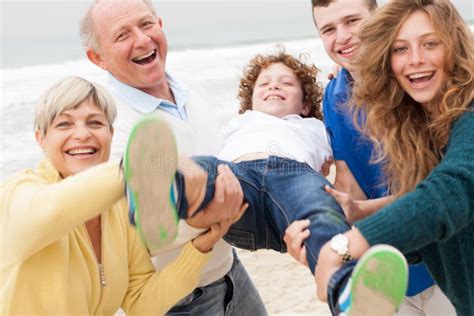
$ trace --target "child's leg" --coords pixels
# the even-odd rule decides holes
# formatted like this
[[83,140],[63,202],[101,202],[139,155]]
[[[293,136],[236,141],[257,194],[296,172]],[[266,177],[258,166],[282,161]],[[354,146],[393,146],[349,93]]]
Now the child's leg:
[[333,198],[324,190],[324,185],[331,185],[323,176],[316,172],[307,165],[296,161],[276,157],[272,157],[273,159],[269,166],[267,185],[271,204],[270,216],[282,239],[289,224],[296,220],[308,219],[312,222],[309,227],[310,236],[304,241],[307,253],[307,261],[313,275],[321,247],[335,235],[346,231],[350,229],[350,225],[346,222],[343,211],[337,201]]
[[[262,198],[263,194],[262,187],[262,173],[258,170],[263,170],[266,164],[265,160],[247,161],[239,163],[228,162],[219,160],[213,157],[203,156],[197,156],[192,158],[196,163],[209,173],[206,195],[198,211],[206,206],[212,199],[214,195],[217,166],[220,164],[227,164],[239,181],[243,192],[245,202],[249,203],[249,206],[238,222],[234,223],[229,229],[228,233],[223,238],[233,246],[244,249],[251,250],[270,248],[280,251],[280,248],[276,249],[273,245],[268,245],[268,237],[272,232],[269,228],[268,221],[266,215],[265,205]],[[185,200],[179,203],[187,203]]]
[[[214,197],[214,195],[218,164],[228,164],[240,179],[246,178],[248,181],[241,182],[247,201],[252,205],[258,205],[253,199],[260,197],[255,192],[255,185],[251,187],[254,192],[249,194],[248,177],[245,176],[246,170],[231,163],[222,161],[210,156],[201,156],[193,157],[191,164],[188,160],[185,165],[180,165],[180,172],[177,171],[178,165],[178,158],[174,138],[171,130],[164,121],[152,116],[139,121],[133,129],[130,135],[124,159],[124,169],[127,186],[127,197],[130,209],[130,221],[134,224],[152,253],[175,239],[177,234],[177,222],[179,218],[185,219],[205,208]],[[241,221],[245,230],[250,227],[253,234],[257,231],[258,224],[254,220],[260,216],[249,216],[252,211],[247,210]],[[196,173],[201,173],[207,181],[195,181]],[[236,240],[237,245],[248,249],[247,244],[241,240]]]
[[[190,159],[195,166],[190,168],[183,166],[176,172],[175,181],[175,187],[178,192],[177,204],[178,208],[178,214],[179,218],[184,219],[194,216],[198,212],[205,209],[214,196],[216,179],[218,175],[217,166],[223,162],[212,156],[195,156]],[[191,179],[195,168],[200,168],[206,175],[207,180],[205,185],[197,189],[202,192],[195,193],[196,188]],[[189,162],[187,164],[189,167]]]

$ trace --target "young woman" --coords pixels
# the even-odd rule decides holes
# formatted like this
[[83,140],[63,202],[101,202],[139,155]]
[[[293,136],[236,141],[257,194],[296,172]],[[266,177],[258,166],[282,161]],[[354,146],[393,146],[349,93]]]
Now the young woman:
[[[349,253],[354,258],[358,258],[372,245],[383,243],[393,245],[406,254],[417,252],[425,263],[435,280],[454,305],[458,315],[474,315],[474,256],[472,252],[474,236],[474,36],[452,4],[446,0],[393,0],[378,11],[364,26],[360,33],[361,43],[358,66],[360,78],[354,85],[355,113],[364,113],[365,130],[375,142],[378,153],[377,159],[386,163],[385,171],[388,177],[391,192],[398,199],[372,216],[356,223],[356,228],[345,234],[349,244]],[[316,275],[320,298],[326,299],[326,290],[329,279],[333,282],[338,270],[343,265],[340,258],[327,243],[322,249]]]

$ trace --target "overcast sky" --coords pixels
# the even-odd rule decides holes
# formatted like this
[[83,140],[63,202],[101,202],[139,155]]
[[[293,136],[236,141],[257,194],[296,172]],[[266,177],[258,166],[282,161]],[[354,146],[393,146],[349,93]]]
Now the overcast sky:
[[[153,0],[159,15],[163,16],[165,29],[172,48],[204,46],[209,45],[227,45],[244,38],[248,41],[255,41],[298,38],[317,35],[312,21],[310,0]],[[1,67],[14,67],[24,64],[33,64],[37,61],[32,57],[32,53],[38,53],[38,57],[46,63],[83,57],[78,34],[78,25],[81,17],[85,12],[91,1],[45,0],[0,0],[1,23],[0,27],[1,39]],[[474,0],[452,0],[466,21],[474,22]]]
[[[57,0],[48,1],[40,0],[0,0],[1,6],[1,32],[2,38],[23,37],[27,38],[34,37],[42,37],[52,32],[56,33],[71,34],[77,32],[77,24],[85,9],[91,1],[87,1],[83,0],[79,1]],[[182,10],[174,12],[176,20],[184,18],[204,21],[216,16],[217,12],[223,21],[222,16],[231,17],[237,15],[233,12],[225,9],[227,4],[233,6],[240,4],[248,9],[253,5],[260,7],[265,7],[258,4],[265,4],[268,9],[268,13],[272,14],[272,3],[297,4],[295,5],[307,4],[310,8],[310,0],[196,0],[155,0],[154,2],[158,10],[159,15],[160,4],[165,4],[168,8],[169,4],[182,6]],[[466,20],[474,20],[474,0],[453,0],[453,2]],[[218,10],[196,12],[191,10],[186,10],[186,4],[213,4]],[[56,25],[63,25],[59,30]]]

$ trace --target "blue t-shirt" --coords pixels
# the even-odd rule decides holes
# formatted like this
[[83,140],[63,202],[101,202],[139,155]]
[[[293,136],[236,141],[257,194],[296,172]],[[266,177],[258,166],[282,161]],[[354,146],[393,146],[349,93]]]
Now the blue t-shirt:
[[[387,195],[388,189],[380,164],[376,164],[370,163],[373,150],[373,146],[370,140],[359,132],[354,125],[352,116],[349,110],[347,103],[351,95],[352,78],[346,69],[342,69],[336,78],[332,79],[328,84],[325,90],[323,101],[323,107],[324,121],[331,143],[335,160],[342,160],[347,164],[358,184],[369,199],[379,198]],[[410,278],[407,292],[407,296],[412,296],[417,294],[434,284],[433,280],[429,274],[424,264],[418,264],[416,265],[410,265]]]
[[347,103],[350,97],[351,91],[351,78],[349,73],[346,69],[342,69],[338,76],[329,82],[325,90],[323,105],[324,122],[330,139],[333,151],[334,159],[345,161],[367,198],[372,199],[388,195],[387,190],[386,182],[379,164],[373,164],[369,162],[373,151],[373,146],[370,140],[359,132],[354,125],[352,115],[349,115],[349,111]]

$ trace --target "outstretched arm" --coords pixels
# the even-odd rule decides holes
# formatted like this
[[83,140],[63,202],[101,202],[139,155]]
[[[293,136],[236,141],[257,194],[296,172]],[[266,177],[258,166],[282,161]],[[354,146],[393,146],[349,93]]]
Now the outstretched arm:
[[393,196],[388,196],[370,200],[356,200],[351,198],[349,194],[336,190],[328,186],[325,186],[325,190],[332,196],[334,197],[341,206],[348,222],[352,224],[356,221],[360,220],[373,214],[386,205],[387,205],[393,201]]
[[21,261],[65,235],[75,227],[107,210],[123,196],[124,190],[122,179],[117,163],[106,163],[91,168],[56,183],[49,183],[35,172],[29,172],[21,175],[1,185],[1,222],[2,234],[9,237],[2,239],[2,250],[9,254],[4,258],[16,262]]
[[335,163],[336,168],[336,172],[334,184],[335,189],[339,191],[344,192],[350,195],[353,199],[358,200],[366,200],[367,198],[365,194],[357,182],[346,162],[342,160],[336,160]]

